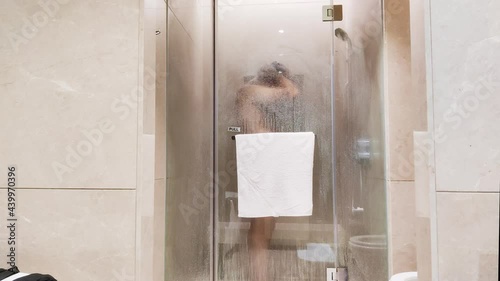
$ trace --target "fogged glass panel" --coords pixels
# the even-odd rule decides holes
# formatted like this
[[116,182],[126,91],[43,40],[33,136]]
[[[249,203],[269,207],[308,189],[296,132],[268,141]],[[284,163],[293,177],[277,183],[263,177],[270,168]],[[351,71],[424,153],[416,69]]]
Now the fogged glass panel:
[[166,245],[166,265],[165,269],[167,281],[210,280],[212,269],[212,239],[213,235],[212,212],[213,150],[213,55],[212,8],[210,4],[202,5],[201,1],[186,1],[174,0],[168,2],[168,57],[166,130],[167,140]]
[[[168,160],[166,280],[324,280],[327,267],[348,267],[350,281],[387,280],[386,205],[384,174],[382,110],[382,31],[381,4],[379,0],[343,1],[344,9],[344,20],[335,24],[323,22],[321,17],[322,5],[330,5],[332,1],[273,1],[251,0],[187,1],[169,1],[167,132],[167,156]],[[256,220],[238,217],[238,196],[235,134],[251,134],[261,132],[313,132],[315,136],[313,183],[313,216],[268,218]],[[216,31],[216,73],[213,73],[212,28],[215,20]],[[262,96],[262,93],[274,95],[273,99],[250,103],[248,97]],[[216,4],[217,17],[212,17],[212,3]],[[214,76],[216,85],[215,100],[212,91]],[[261,90],[244,94],[256,86]],[[214,127],[213,114],[217,119]]]
[[[217,170],[219,181],[217,186],[216,219],[216,280],[324,280],[327,267],[333,267],[336,259],[334,240],[333,178],[332,65],[332,24],[323,22],[321,17],[322,5],[328,5],[331,1],[274,1],[241,0],[237,1],[218,1],[216,48],[216,97],[217,135],[216,142]],[[313,177],[313,216],[250,219],[238,217],[238,190],[236,172],[236,144],[232,138],[237,130],[244,134],[267,132],[312,132],[316,134]]]
[[335,23],[334,37],[335,91],[335,152],[336,167],[335,172],[336,216],[338,223],[338,266],[347,267],[349,272],[349,280],[360,281],[377,281],[388,280],[387,261],[386,198],[384,175],[383,119],[382,56],[383,38],[381,1],[377,0],[340,1],[344,7],[344,21]]

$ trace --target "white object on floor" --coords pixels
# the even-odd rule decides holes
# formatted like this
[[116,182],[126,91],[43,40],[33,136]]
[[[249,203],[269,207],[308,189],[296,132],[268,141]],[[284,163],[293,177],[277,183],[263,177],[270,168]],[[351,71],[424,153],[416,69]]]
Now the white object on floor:
[[313,204],[312,199],[314,144],[315,135],[309,131],[301,133],[277,133],[243,134],[236,136],[238,187],[238,209],[239,217],[251,218],[264,217],[297,216],[308,216],[312,215]]
[[26,273],[17,273],[15,274],[10,276],[5,279],[2,279],[2,281],[15,281],[15,280],[25,276],[30,275]]
[[306,261],[317,262],[331,262],[331,263],[335,262],[335,254],[330,245],[322,243],[308,243],[306,249],[302,250],[297,250],[297,254],[298,258]]
[[403,272],[405,273],[400,273],[396,274],[391,277],[390,281],[416,281],[418,280],[418,276],[417,272]]

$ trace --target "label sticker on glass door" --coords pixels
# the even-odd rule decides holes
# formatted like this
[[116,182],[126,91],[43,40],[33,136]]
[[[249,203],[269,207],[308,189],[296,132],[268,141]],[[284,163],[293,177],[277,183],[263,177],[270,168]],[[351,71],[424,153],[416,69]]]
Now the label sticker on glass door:
[[241,132],[241,127],[228,127],[228,132],[232,132],[239,133]]

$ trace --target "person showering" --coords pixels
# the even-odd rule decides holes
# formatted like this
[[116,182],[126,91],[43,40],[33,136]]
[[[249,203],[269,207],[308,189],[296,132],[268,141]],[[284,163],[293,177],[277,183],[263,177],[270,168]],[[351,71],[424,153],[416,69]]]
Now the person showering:
[[[240,121],[244,126],[244,132],[249,134],[256,133],[267,133],[280,131],[281,126],[275,126],[279,124],[294,122],[291,118],[277,122],[276,118],[283,114],[276,111],[283,111],[283,108],[294,108],[285,105],[293,104],[293,99],[299,95],[299,88],[288,69],[282,63],[274,62],[259,69],[257,76],[244,85],[237,93],[237,105]],[[250,266],[250,281],[265,281],[269,280],[268,271],[269,247],[275,225],[275,217],[250,218],[250,228],[248,232],[248,243]]]

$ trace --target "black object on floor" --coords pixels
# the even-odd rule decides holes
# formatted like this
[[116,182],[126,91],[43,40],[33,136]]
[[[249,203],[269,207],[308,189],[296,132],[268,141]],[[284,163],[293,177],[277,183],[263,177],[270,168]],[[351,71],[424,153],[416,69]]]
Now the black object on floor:
[[[30,274],[13,280],[16,281],[57,281],[55,278],[50,275],[36,273],[34,274]],[[12,276],[20,272],[18,268],[14,267],[10,269],[4,269],[0,268],[0,281]]]
[[8,277],[17,273],[19,273],[19,271],[17,267],[14,267],[10,269],[6,269],[0,268],[0,280],[6,279]]
[[15,281],[58,281],[50,275],[38,274],[30,274],[30,275],[19,278],[14,280]]

